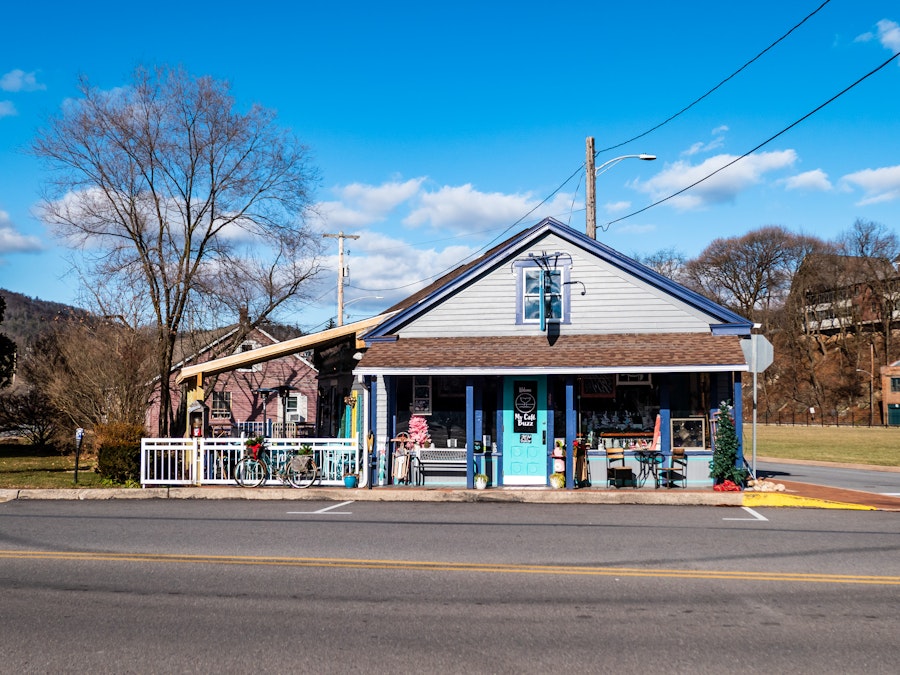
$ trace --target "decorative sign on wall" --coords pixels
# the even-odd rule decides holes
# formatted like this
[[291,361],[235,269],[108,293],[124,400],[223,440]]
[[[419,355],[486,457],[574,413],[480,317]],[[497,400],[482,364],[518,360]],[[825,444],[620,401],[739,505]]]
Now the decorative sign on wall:
[[537,433],[537,381],[515,381],[513,385],[514,389],[513,432],[521,434]]
[[595,376],[581,378],[581,392],[582,396],[590,398],[614,398],[615,394],[615,380],[613,375],[599,375]]

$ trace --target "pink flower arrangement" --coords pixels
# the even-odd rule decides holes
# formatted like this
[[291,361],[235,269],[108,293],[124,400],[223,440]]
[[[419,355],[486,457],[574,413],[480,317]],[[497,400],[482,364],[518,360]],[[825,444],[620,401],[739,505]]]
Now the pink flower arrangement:
[[423,417],[418,415],[414,415],[410,418],[409,425],[409,437],[412,444],[415,445],[424,446],[431,443],[431,438],[427,420]]

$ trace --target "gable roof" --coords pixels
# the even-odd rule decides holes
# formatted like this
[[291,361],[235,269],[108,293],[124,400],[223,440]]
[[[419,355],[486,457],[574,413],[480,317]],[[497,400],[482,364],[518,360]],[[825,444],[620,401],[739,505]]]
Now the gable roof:
[[625,273],[710,316],[713,320],[710,325],[711,331],[717,334],[749,335],[753,323],[697,293],[671,280],[611,248],[575,230],[552,218],[546,218],[535,225],[514,235],[485,253],[479,258],[457,268],[387,310],[396,313],[362,337],[369,343],[387,338],[399,328],[428,311],[444,299],[511,257],[549,233],[553,234],[574,246],[581,248]]

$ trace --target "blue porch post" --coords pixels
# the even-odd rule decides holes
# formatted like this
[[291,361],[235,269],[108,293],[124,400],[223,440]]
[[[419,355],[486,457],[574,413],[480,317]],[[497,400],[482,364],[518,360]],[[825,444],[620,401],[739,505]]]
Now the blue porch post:
[[474,489],[474,475],[472,468],[474,461],[475,419],[475,396],[474,377],[467,377],[466,388],[466,485],[467,489]]
[[659,376],[660,384],[659,392],[660,402],[660,408],[659,412],[660,422],[660,450],[664,453],[668,452],[671,453],[671,438],[670,379],[666,373]]
[[495,415],[495,422],[496,436],[495,440],[498,451],[496,459],[496,475],[492,477],[489,471],[488,473],[494,485],[500,485],[503,481],[503,464],[502,460],[503,450],[504,426],[503,403],[503,393],[502,378],[498,378],[500,386],[496,386]]
[[368,473],[367,488],[371,489],[373,485],[377,471],[377,434],[378,436],[377,414],[378,384],[377,377],[372,376],[368,378],[369,388],[369,429],[374,438],[368,459]]
[[735,432],[737,437],[737,447],[736,466],[742,467],[744,463],[743,444],[743,423],[742,400],[742,383],[741,372],[735,372],[734,375],[733,407]]
[[[574,377],[570,375],[566,377],[565,388],[565,428],[566,466],[566,489],[573,489],[575,485],[574,472],[575,468],[574,443],[577,436],[574,385]],[[584,461],[587,462],[586,448]]]

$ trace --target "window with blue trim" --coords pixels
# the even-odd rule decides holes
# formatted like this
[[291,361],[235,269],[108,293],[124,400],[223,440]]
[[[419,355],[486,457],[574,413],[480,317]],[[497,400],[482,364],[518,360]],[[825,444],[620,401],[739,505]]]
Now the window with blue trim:
[[516,324],[527,324],[556,323],[569,323],[569,287],[567,283],[570,265],[567,261],[555,268],[545,269],[532,261],[521,261],[517,263],[519,277],[517,281],[518,291]]

